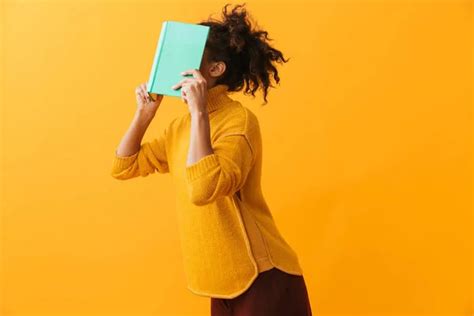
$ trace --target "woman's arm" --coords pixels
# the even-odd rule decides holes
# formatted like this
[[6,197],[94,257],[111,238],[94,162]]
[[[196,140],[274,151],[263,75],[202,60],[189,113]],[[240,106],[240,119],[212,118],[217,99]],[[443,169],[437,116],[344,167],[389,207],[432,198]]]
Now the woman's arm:
[[251,145],[247,135],[239,133],[231,133],[221,136],[213,143],[213,153],[201,157],[197,162],[186,166],[185,173],[189,197],[191,202],[196,205],[204,205],[212,202],[219,198],[226,196],[231,196],[243,186],[255,161],[255,152]]
[[255,153],[246,134],[231,132],[221,136],[211,145],[209,117],[207,111],[193,111],[191,114],[191,128],[188,155],[185,171],[187,185],[190,201],[196,205],[204,205],[212,202],[219,198],[232,195],[239,190],[243,186],[252,167],[255,159]]
[[186,167],[191,165],[198,161],[202,158],[206,156],[214,153],[211,145],[210,134],[210,128],[209,119],[207,111],[196,111],[193,113],[191,113],[191,121],[190,142],[189,147]]
[[150,142],[141,143],[144,135],[155,115],[163,96],[158,96],[157,100],[152,101],[147,93],[145,83],[136,88],[138,106],[131,124],[116,149],[112,166],[111,175],[115,178],[123,180],[139,176],[145,176],[156,171],[163,173],[169,172],[165,147],[167,127],[157,138],[155,138]]
[[130,156],[138,152],[140,148],[140,145],[144,135],[152,120],[149,116],[145,115],[139,111],[137,111],[134,116],[132,121],[128,129],[123,137],[120,142],[116,150],[116,155],[120,157]]
[[184,79],[172,88],[182,87],[181,91],[183,99],[188,105],[191,117],[190,138],[185,174],[188,193],[191,202],[196,205],[205,205],[225,196],[231,196],[243,186],[255,160],[255,153],[246,134],[229,130],[228,134],[220,136],[211,146],[209,118],[207,108],[207,84],[199,70],[192,69],[182,73],[192,73],[194,77]]

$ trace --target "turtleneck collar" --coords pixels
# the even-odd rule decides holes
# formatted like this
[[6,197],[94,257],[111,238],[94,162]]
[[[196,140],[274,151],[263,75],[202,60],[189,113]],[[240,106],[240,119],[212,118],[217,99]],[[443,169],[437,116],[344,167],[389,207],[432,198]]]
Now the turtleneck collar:
[[227,91],[228,93],[228,86],[224,84],[218,84],[207,90],[209,91],[208,92],[207,101],[207,109],[208,113],[210,113],[220,108],[231,101],[233,100],[228,96]]

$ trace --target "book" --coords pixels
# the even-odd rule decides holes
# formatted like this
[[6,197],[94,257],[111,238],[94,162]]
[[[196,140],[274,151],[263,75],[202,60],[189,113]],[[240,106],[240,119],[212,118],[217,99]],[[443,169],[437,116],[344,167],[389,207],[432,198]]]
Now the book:
[[178,97],[181,97],[181,88],[177,89],[170,88],[186,77],[192,77],[192,75],[181,75],[181,72],[190,69],[199,69],[201,64],[205,46],[209,32],[209,26],[173,21],[164,21],[162,25],[147,86],[147,90],[150,97],[152,93]]

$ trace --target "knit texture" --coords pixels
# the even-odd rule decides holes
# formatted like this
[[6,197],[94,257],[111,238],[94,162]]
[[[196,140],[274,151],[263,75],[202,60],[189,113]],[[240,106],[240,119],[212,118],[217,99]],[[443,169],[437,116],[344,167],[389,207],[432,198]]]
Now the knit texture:
[[229,97],[227,85],[220,84],[209,89],[207,107],[209,115],[211,142],[214,153],[203,157],[193,164],[186,166],[190,138],[191,118],[190,113],[176,118],[158,135],[151,141],[142,143],[138,152],[130,156],[120,157],[116,152],[113,160],[111,174],[116,179],[124,180],[156,173],[172,175],[176,191],[176,208],[178,216],[181,247],[188,289],[198,295],[220,298],[234,298],[248,289],[259,273],[274,267],[294,275],[302,275],[303,272],[296,253],[285,240],[278,229],[262,193],[261,186],[262,156],[262,142],[259,124],[255,114],[239,102]]

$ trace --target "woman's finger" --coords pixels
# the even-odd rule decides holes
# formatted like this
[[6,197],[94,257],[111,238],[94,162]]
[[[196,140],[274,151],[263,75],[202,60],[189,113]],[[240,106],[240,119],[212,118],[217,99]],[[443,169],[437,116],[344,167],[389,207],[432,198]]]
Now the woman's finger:
[[137,93],[140,99],[141,100],[145,102],[147,101],[147,100],[142,91],[141,91],[137,92]]
[[144,82],[141,86],[142,94],[145,100],[148,101],[149,99],[149,98],[146,85]]
[[195,79],[190,78],[186,78],[181,80],[179,80],[181,81],[176,84],[172,86],[172,89],[176,89],[180,88],[185,84],[190,82],[194,80]]
[[183,84],[194,81],[196,79],[192,78],[187,78],[183,79],[178,83],[172,86],[171,88],[173,89],[177,89],[183,85]]
[[196,79],[205,79],[202,75],[198,69],[191,69],[181,72],[181,75],[185,75],[190,74]]
[[187,89],[181,89],[181,97],[183,101],[183,102],[187,104],[187,95],[185,90]]

